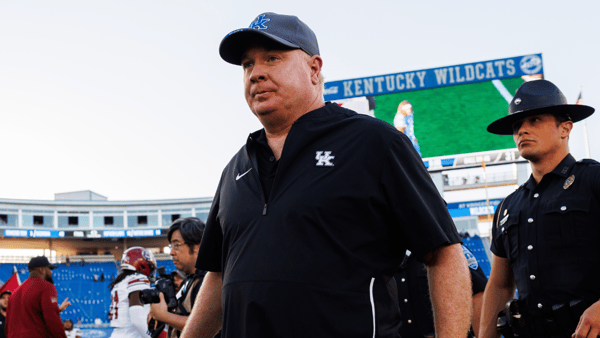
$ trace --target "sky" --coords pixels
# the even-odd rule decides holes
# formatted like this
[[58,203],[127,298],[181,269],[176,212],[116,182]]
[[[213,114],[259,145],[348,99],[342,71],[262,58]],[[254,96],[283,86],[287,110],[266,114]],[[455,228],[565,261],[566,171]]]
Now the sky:
[[[140,200],[209,197],[214,195],[223,168],[245,142],[249,133],[262,127],[247,106],[243,94],[242,70],[221,60],[217,51],[220,41],[230,31],[248,26],[258,14],[268,11],[296,15],[313,29],[318,38],[326,81],[387,74],[538,53],[542,53],[545,77],[561,89],[570,103],[574,103],[582,87],[585,104],[600,109],[600,46],[598,42],[600,1],[505,1],[499,2],[465,1],[304,1],[300,2],[244,1],[52,0],[0,0],[0,198],[52,200],[55,193],[90,190],[114,200]],[[587,119],[591,157],[600,160],[600,113]],[[578,159],[586,157],[582,122],[576,124],[570,139],[571,152]]]

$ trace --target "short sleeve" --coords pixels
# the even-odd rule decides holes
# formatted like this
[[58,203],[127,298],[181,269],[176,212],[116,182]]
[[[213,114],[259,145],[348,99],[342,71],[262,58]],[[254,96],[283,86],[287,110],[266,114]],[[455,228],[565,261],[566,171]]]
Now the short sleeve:
[[412,252],[417,260],[422,261],[425,255],[443,245],[462,242],[446,206],[422,161],[409,139],[404,134],[398,133],[391,143],[383,165],[381,179],[381,187],[389,209],[391,226],[391,233],[394,241],[402,244]]
[[598,206],[600,207],[600,163],[595,163],[590,166],[594,173],[592,176],[593,178],[592,186],[593,194],[598,202],[599,204]]
[[488,281],[480,265],[476,270],[470,269],[472,283],[472,287],[473,295],[475,295],[484,291]]
[[137,291],[148,289],[150,288],[150,283],[149,279],[145,276],[140,274],[136,274],[134,278],[130,280],[129,281],[126,287],[128,293],[131,293]]
[[495,255],[499,257],[506,258],[507,256],[503,245],[500,240],[498,225],[500,221],[499,219],[502,206],[503,206],[506,199],[500,203],[500,205],[497,209],[494,215],[491,231],[491,236],[492,234],[491,240],[490,251]]
[[221,272],[222,270],[222,259],[223,237],[222,230],[217,218],[220,200],[221,182],[220,182],[207,218],[206,227],[201,242],[196,263],[196,268],[204,271]]

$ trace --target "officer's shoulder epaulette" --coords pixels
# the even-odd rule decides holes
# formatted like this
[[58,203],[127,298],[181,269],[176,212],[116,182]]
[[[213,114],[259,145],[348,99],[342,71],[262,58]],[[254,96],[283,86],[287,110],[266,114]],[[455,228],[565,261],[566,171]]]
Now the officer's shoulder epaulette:
[[597,161],[592,159],[582,159],[578,161],[575,163],[580,164],[592,165],[596,165],[600,164],[600,162]]

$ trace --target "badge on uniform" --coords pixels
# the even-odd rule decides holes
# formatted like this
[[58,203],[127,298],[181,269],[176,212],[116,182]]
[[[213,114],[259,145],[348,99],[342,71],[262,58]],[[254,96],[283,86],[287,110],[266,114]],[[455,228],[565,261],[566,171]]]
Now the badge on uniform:
[[563,184],[563,189],[567,190],[573,183],[575,179],[575,177],[574,175],[570,175],[565,181],[564,186]]
[[509,216],[507,213],[506,215],[500,222],[500,224],[501,226],[505,224],[507,221],[509,217]]

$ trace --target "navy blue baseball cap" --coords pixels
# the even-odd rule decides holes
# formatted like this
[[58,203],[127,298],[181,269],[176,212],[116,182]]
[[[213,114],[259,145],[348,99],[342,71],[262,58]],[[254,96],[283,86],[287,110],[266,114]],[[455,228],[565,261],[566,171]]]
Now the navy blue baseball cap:
[[284,48],[297,49],[301,49],[310,56],[319,55],[319,49],[317,39],[315,33],[303,22],[297,16],[283,15],[270,12],[266,12],[256,17],[249,27],[235,30],[226,35],[221,42],[219,49],[220,56],[227,62],[237,65],[241,65],[241,57],[252,41],[258,36],[265,37],[277,43],[281,44]]
[[44,267],[48,267],[52,270],[57,268],[58,266],[59,265],[51,264],[46,256],[38,256],[33,258],[32,258],[28,264],[28,269],[31,270],[37,268]]

